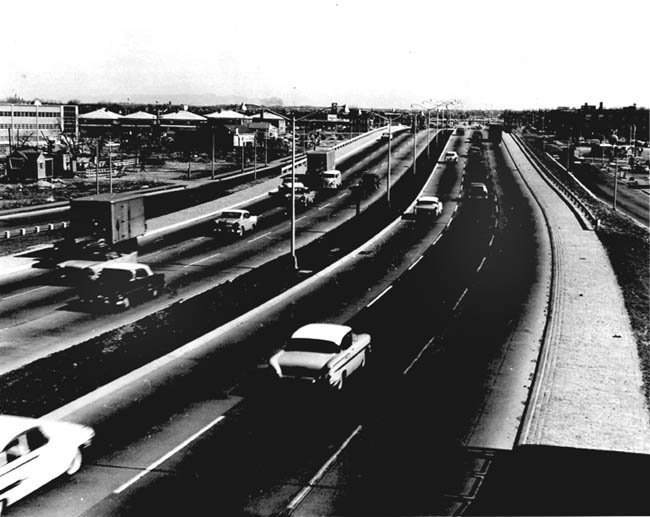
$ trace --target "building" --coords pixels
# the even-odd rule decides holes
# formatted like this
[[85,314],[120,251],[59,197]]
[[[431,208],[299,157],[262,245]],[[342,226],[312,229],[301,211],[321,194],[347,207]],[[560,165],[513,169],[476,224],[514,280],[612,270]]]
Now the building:
[[36,149],[27,149],[12,152],[7,158],[6,163],[6,168],[7,176],[10,181],[34,181],[53,177],[53,159],[47,157],[40,151]]
[[212,125],[247,125],[252,119],[251,117],[231,110],[224,109],[205,115]]
[[256,131],[258,140],[258,142],[267,139],[273,139],[278,138],[279,134],[278,132],[278,128],[269,122],[252,122],[248,124],[249,129]]
[[119,132],[119,121],[122,116],[105,108],[101,108],[91,112],[79,115],[80,130],[84,136],[95,137],[115,134]]
[[286,118],[280,115],[267,111],[263,111],[257,114],[252,117],[253,122],[269,122],[278,129],[279,136],[285,135],[286,131]]
[[195,130],[206,122],[206,118],[200,115],[187,111],[187,106],[185,109],[176,111],[176,112],[164,114],[160,116],[160,126],[165,129],[173,131],[176,130]]
[[156,123],[157,119],[156,115],[142,111],[138,111],[127,115],[122,116],[119,120],[119,124],[123,130],[151,130]]
[[79,130],[78,123],[78,107],[74,105],[43,105],[38,100],[31,104],[0,104],[0,154],[6,155],[11,153],[14,149],[30,146],[35,147],[47,146],[48,142],[55,143],[61,142],[64,134],[77,139]]

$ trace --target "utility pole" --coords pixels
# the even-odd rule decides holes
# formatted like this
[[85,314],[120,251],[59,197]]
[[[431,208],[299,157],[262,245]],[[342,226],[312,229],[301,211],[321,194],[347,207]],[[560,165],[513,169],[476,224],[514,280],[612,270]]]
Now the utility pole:
[[96,167],[95,166],[96,172],[96,194],[100,194],[99,177],[99,161],[100,141],[98,137],[96,140],[96,159],[95,163]]
[[389,133],[388,146],[388,150],[387,173],[387,201],[388,207],[390,210],[391,204],[390,192],[391,188],[391,155],[392,133],[392,120],[388,117],[389,128],[388,135]]
[[109,144],[109,193],[112,194],[112,145]]
[[215,178],[215,136],[214,127],[212,128],[211,149],[211,179],[214,180]]
[[257,137],[257,133],[255,133],[254,136],[254,179],[257,179],[257,157],[256,159],[257,152],[256,143]]
[[245,169],[245,153],[244,144],[240,134],[239,138],[239,142],[241,149],[241,172],[244,173]]
[[413,135],[414,133],[413,142],[413,175],[417,174],[416,173],[416,151],[417,129],[417,116],[415,112],[414,111],[413,120]]
[[291,213],[291,254],[293,263],[293,267],[296,272],[298,269],[298,263],[296,253],[296,236],[295,205],[295,136],[296,138],[295,129],[295,115],[292,115],[292,177],[291,200],[290,215]]

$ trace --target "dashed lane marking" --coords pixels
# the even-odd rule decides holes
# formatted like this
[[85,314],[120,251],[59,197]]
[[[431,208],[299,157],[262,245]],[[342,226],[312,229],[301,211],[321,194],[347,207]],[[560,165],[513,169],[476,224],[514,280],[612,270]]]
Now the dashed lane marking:
[[267,232],[261,235],[251,239],[247,241],[249,243],[255,241],[264,237],[271,234],[273,232]]
[[[408,270],[411,270],[422,260],[423,256],[420,256],[416,261],[411,264],[411,266],[409,266]],[[434,243],[435,245],[435,242]]]
[[204,258],[185,265],[182,267],[186,268],[200,263],[211,259],[221,254],[221,252],[214,254]]
[[393,287],[392,285],[391,285],[386,288],[368,304],[366,307],[370,307],[377,301]]
[[20,296],[34,292],[39,290],[44,289],[51,286],[42,286],[37,288],[36,288],[26,291],[9,296],[2,298],[0,298],[0,301],[7,300]]
[[455,304],[452,310],[455,311],[459,305],[462,301],[464,297],[468,291],[468,288],[465,288],[465,289]]
[[224,419],[225,417],[222,415],[212,421],[173,449],[151,464],[145,469],[137,475],[116,489],[113,493],[118,494],[122,492],[159,466],[174,455]]
[[348,437],[339,448],[310,480],[307,484],[290,502],[286,509],[286,513],[292,513],[312,490],[316,483],[318,483],[323,476],[332,464],[336,461],[338,457],[351,441],[362,429],[362,425],[359,425]]

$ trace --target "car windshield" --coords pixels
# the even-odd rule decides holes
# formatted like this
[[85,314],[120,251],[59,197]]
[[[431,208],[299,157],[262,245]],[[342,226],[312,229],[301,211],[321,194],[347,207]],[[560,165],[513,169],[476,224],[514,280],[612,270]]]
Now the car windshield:
[[432,205],[437,204],[437,200],[419,200],[418,203],[418,205]]
[[326,178],[336,178],[338,175],[335,173],[330,173],[326,172],[322,175]]
[[317,353],[332,354],[339,352],[339,348],[335,343],[328,341],[316,339],[302,338],[292,338],[289,342],[286,348],[287,351],[297,351]]
[[241,214],[238,212],[223,212],[221,215],[222,218],[239,218]]

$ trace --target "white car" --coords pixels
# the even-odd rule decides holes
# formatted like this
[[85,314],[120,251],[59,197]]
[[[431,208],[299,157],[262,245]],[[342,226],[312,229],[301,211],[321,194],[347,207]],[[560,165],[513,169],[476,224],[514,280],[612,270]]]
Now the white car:
[[80,469],[82,462],[82,450],[89,446],[94,436],[93,428],[72,423],[5,415],[0,415],[0,516],[6,507],[28,495],[47,483],[64,474],[73,475]]
[[422,196],[417,199],[414,209],[414,214],[416,219],[431,218],[436,218],[442,214],[443,206],[441,202],[437,196]]
[[231,234],[235,234],[241,237],[247,232],[253,231],[257,225],[258,219],[256,215],[252,215],[248,210],[238,209],[234,209],[222,212],[218,218],[214,222],[213,228],[216,233]]
[[370,346],[371,338],[369,334],[355,334],[349,326],[327,323],[313,323],[302,326],[294,332],[285,347],[271,358],[269,362],[278,378],[283,379],[292,379],[314,383],[323,383],[338,390],[342,389],[346,378],[359,369],[365,366],[371,350]]
[[450,152],[446,152],[444,156],[443,161],[447,163],[453,163],[458,161],[458,155],[457,153],[453,151],[448,151]]

